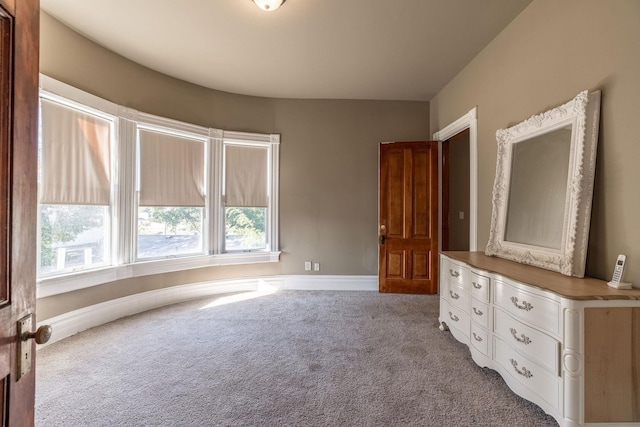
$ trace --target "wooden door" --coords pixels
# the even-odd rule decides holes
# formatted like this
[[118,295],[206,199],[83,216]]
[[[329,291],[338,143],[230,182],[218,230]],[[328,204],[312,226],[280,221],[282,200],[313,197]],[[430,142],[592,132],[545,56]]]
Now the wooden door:
[[[0,224],[0,394],[4,403],[0,409],[0,418],[3,426],[32,426],[34,422],[35,372],[34,343],[27,335],[35,325],[36,215],[38,108],[39,34],[39,0],[0,0]],[[23,331],[25,340],[21,340]]]
[[437,215],[438,189],[437,166],[437,142],[398,142],[380,144],[379,206],[379,292],[434,294],[438,292],[437,272],[438,260],[438,243],[437,239],[438,227]]

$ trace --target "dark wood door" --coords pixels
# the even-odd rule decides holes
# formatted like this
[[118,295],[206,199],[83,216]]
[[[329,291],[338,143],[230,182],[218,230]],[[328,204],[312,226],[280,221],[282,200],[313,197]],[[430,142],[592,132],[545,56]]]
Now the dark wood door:
[[[0,391],[4,405],[0,408],[2,425],[17,426],[32,426],[34,422],[35,374],[34,341],[26,337],[35,325],[36,220],[38,103],[39,39],[39,0],[0,0],[0,229]],[[24,332],[24,341],[17,337]]]
[[438,231],[437,211],[438,195],[437,160],[437,142],[397,142],[380,144],[379,197],[380,201],[379,236],[379,292],[434,294],[438,291],[437,273]]

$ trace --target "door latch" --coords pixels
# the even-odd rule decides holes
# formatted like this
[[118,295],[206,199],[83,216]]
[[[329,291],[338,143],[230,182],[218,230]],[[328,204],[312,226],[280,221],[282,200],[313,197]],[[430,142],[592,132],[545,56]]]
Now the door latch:
[[43,344],[49,341],[52,333],[52,329],[50,325],[41,325],[36,332],[32,332],[33,316],[34,315],[30,314],[17,321],[17,346],[18,352],[17,365],[17,380],[31,371],[32,361],[32,347],[31,339],[35,340],[36,344]]

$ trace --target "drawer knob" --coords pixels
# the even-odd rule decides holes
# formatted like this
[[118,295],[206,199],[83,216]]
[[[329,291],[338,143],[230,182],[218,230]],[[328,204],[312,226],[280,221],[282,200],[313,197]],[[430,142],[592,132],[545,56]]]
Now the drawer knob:
[[517,336],[517,330],[514,328],[510,328],[510,331],[515,340],[526,345],[530,344],[532,342],[529,337],[528,337],[523,334],[522,333],[520,337]]
[[483,315],[483,313],[480,309],[479,311],[476,307],[473,307],[473,311],[476,315],[481,316]]
[[474,332],[473,335],[474,339],[479,342],[483,341],[484,340],[480,337]]
[[456,299],[456,300],[460,298],[459,294],[455,293],[452,291],[450,291],[450,295],[452,299]]
[[475,282],[472,282],[472,284],[474,288],[479,290],[480,289],[482,288],[482,285]]
[[510,359],[510,361],[515,370],[518,374],[523,376],[526,378],[531,378],[533,375],[529,370],[524,367],[521,369],[518,368],[518,364],[516,360],[512,359]]
[[452,270],[454,269],[449,269],[450,274],[452,277],[456,277],[456,278],[460,276],[460,273],[457,271]]
[[533,306],[529,303],[525,301],[522,302],[522,304],[519,304],[519,301],[517,297],[513,296],[511,298],[512,303],[519,309],[527,311],[533,310]]
[[456,322],[460,321],[459,320],[459,317],[457,315],[453,315],[451,311],[449,311],[449,315],[451,319],[452,320]]

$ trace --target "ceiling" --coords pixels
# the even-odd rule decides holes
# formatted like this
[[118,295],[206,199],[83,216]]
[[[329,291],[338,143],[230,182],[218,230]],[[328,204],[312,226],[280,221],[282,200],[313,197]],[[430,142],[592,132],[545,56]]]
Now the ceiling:
[[428,101],[518,15],[532,0],[289,0],[278,10],[266,13],[247,0],[40,0],[43,10],[95,42],[135,62],[168,75],[209,88],[240,94],[280,98],[408,100]]

